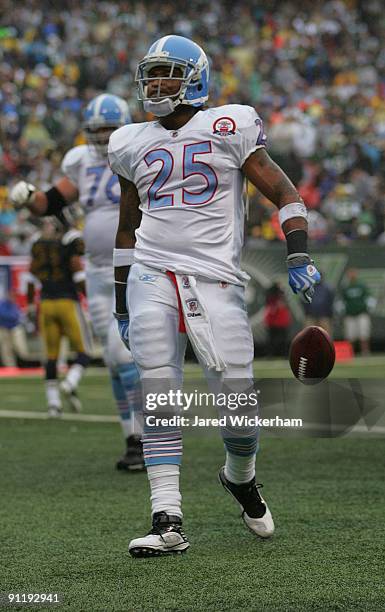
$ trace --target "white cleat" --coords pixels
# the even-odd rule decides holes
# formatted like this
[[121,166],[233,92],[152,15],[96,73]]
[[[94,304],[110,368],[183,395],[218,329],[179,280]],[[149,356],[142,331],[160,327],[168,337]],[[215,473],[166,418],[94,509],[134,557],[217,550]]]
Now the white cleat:
[[154,514],[152,528],[146,536],[132,540],[129,545],[129,553],[135,558],[161,556],[173,554],[180,554],[186,551],[190,545],[182,529],[182,521],[180,517],[168,515],[164,512],[159,512]]
[[48,414],[49,418],[61,418],[63,414],[62,409],[60,406],[55,405],[51,405],[49,406],[48,407]]
[[255,534],[260,537],[264,538],[268,538],[272,536],[274,532],[275,528],[273,519],[270,511],[265,501],[261,498],[262,501],[265,505],[266,510],[264,516],[261,518],[250,518],[244,510],[242,517],[247,527]]
[[81,412],[82,408],[82,404],[77,394],[77,391],[71,387],[71,386],[66,380],[62,380],[59,386],[60,390],[63,394],[70,408],[73,412],[77,413]]
[[272,536],[275,530],[274,523],[271,513],[265,501],[259,493],[259,488],[263,485],[256,485],[255,480],[255,476],[249,483],[238,485],[230,482],[226,477],[224,471],[224,467],[222,467],[219,473],[219,480],[226,491],[230,493],[237,502],[242,511],[242,518],[247,527],[256,535],[262,538],[268,538]]

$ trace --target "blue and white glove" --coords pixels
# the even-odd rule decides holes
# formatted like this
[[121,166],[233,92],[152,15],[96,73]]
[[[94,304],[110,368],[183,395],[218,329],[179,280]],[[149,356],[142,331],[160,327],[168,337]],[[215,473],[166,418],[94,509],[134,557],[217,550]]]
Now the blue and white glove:
[[321,278],[321,275],[308,255],[294,255],[289,255],[287,259],[289,280],[289,284],[292,290],[296,294],[300,294],[301,298],[307,303],[311,303],[314,293],[316,284],[320,282]]
[[122,314],[114,313],[114,317],[117,319],[118,325],[118,329],[121,339],[128,350],[130,350],[129,341],[129,317],[128,313]]

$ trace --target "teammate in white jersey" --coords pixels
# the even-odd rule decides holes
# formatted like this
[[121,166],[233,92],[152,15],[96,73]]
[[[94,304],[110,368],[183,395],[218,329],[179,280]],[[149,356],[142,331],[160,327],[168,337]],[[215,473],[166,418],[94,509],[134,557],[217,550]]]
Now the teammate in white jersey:
[[[288,249],[289,284],[309,302],[320,276],[307,253],[307,211],[294,185],[266,153],[262,121],[252,107],[229,105],[205,110],[203,106],[208,97],[209,65],[203,50],[193,42],[183,37],[171,35],[156,41],[138,66],[137,79],[145,110],[153,112],[160,120],[147,123],[125,126],[110,135],[109,161],[121,184],[120,218],[114,254],[117,317],[122,340],[130,347],[140,373],[144,390],[166,390],[167,384],[180,387],[187,334],[206,373],[211,389],[219,390],[223,384],[242,391],[252,388],[253,340],[246,312],[244,293],[247,276],[240,268],[244,221],[243,182],[245,177],[277,206]],[[145,461],[151,488],[152,528],[148,535],[131,541],[129,551],[135,557],[184,552],[190,545],[182,529],[181,495],[179,489],[179,469],[182,453],[181,431],[178,427],[157,425],[145,418],[143,441]],[[227,425],[221,429],[227,454],[219,475],[222,485],[241,505],[246,526],[259,537],[270,537],[274,530],[273,518],[255,482],[255,463],[257,447],[257,429],[249,426],[240,431]]]
[[141,440],[142,427],[140,413],[141,405],[137,370],[131,355],[121,343],[115,320],[112,316],[113,306],[113,282],[112,255],[119,214],[120,188],[117,177],[112,173],[107,161],[107,144],[111,132],[131,121],[127,103],[117,96],[102,93],[89,103],[84,112],[84,126],[89,144],[75,147],[67,152],[62,162],[63,177],[47,192],[37,191],[35,187],[22,181],[13,188],[11,198],[19,206],[27,205],[34,214],[41,215],[60,214],[63,208],[78,200],[85,214],[84,238],[86,251],[86,280],[88,304],[93,327],[103,346],[105,363],[110,369],[113,393],[118,407],[127,447],[126,452],[116,465],[118,469],[132,470],[144,467]]

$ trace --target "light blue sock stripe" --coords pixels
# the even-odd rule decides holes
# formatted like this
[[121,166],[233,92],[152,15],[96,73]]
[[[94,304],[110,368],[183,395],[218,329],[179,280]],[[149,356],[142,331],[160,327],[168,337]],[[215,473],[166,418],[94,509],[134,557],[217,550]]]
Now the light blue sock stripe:
[[181,461],[182,457],[178,456],[179,457],[157,457],[145,458],[145,466],[159,465],[164,464],[181,465]]

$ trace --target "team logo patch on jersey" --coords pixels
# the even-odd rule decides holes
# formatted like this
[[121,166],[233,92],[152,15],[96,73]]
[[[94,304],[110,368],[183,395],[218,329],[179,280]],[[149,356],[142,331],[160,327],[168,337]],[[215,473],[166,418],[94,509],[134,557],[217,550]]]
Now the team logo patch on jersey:
[[214,122],[213,127],[213,133],[222,136],[235,135],[236,125],[233,119],[229,117],[221,117]]
[[199,305],[197,300],[193,298],[186,300],[186,305],[190,312],[186,313],[188,318],[195,317],[199,317],[202,315],[201,314],[198,310]]
[[190,299],[186,300],[186,304],[190,312],[196,312],[198,308],[198,302],[197,300],[192,298],[193,299]]
[[141,281],[146,282],[155,282],[157,278],[157,276],[152,275],[148,274],[144,274],[139,277],[140,282]]
[[189,280],[187,276],[183,276],[182,279],[182,285],[184,289],[190,288],[190,284]]

